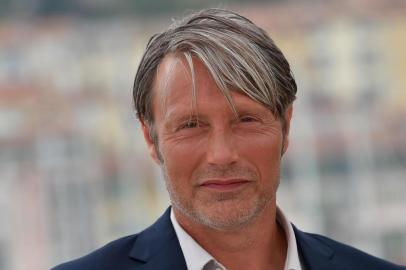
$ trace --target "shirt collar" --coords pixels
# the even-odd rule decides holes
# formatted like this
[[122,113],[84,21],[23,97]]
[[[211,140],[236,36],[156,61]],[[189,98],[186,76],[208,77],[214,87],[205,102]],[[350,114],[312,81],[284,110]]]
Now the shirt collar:
[[212,256],[197,243],[180,225],[177,221],[172,209],[171,211],[170,217],[181,247],[186,263],[188,270],[202,270],[206,264],[212,261],[216,261],[213,256]]
[[[181,247],[186,263],[188,270],[202,270],[206,264],[212,261],[219,264],[213,256],[212,256],[205,250],[183,229],[177,221],[172,209],[171,211],[170,217]],[[303,270],[300,263],[299,256],[296,243],[296,238],[291,224],[286,216],[281,209],[277,207],[276,217],[277,221],[282,227],[285,233],[288,247],[284,270]]]
[[287,249],[287,253],[284,270],[303,270],[301,266],[301,262],[300,261],[296,242],[296,238],[293,229],[292,225],[289,221],[284,212],[278,207],[277,208],[276,217],[277,221],[279,224],[283,229],[285,233],[288,248]]

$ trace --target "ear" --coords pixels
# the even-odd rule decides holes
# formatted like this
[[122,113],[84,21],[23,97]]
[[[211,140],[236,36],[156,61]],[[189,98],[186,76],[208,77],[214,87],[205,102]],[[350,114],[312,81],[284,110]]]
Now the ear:
[[158,155],[156,147],[152,139],[150,132],[150,127],[147,125],[143,119],[141,120],[140,120],[143,133],[145,141],[147,145],[148,150],[150,155],[156,164],[160,165],[161,163],[158,157]]
[[287,150],[289,145],[289,141],[290,123],[292,118],[293,112],[293,105],[290,105],[286,111],[284,117],[285,124],[284,129],[283,139],[283,143],[282,156]]

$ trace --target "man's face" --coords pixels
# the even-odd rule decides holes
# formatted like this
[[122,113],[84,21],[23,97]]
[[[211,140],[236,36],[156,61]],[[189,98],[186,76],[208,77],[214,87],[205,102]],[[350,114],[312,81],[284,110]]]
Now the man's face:
[[281,122],[263,105],[242,94],[232,91],[231,96],[238,114],[236,115],[204,65],[198,60],[194,59],[196,99],[196,103],[193,102],[192,91],[193,86],[191,74],[185,59],[169,54],[163,60],[158,69],[154,84],[153,102],[154,128],[158,139],[157,150],[148,133],[148,128],[143,124],[144,133],[152,158],[162,167],[173,208],[175,213],[196,222],[218,229],[227,229],[236,228],[247,224],[260,214],[265,207],[274,204],[279,177],[281,154],[286,150],[291,108],[286,119],[287,131],[283,135]]

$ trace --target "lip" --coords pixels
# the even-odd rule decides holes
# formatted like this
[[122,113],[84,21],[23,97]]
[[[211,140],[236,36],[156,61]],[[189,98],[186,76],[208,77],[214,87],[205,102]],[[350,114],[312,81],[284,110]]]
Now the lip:
[[239,188],[247,184],[251,183],[251,181],[244,179],[226,179],[228,180],[212,179],[214,180],[209,180],[205,181],[201,184],[199,185],[202,187],[220,191],[231,191]]

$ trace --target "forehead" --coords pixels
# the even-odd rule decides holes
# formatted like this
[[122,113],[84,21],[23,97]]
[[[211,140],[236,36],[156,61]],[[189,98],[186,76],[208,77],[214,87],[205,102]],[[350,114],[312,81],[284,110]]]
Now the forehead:
[[199,59],[193,58],[190,64],[183,54],[170,54],[165,56],[158,67],[153,86],[153,114],[155,119],[160,115],[166,117],[174,111],[183,111],[191,113],[200,113],[201,108],[210,106],[215,109],[213,102],[221,100],[222,110],[229,111],[233,111],[233,105],[236,109],[249,104],[260,104],[247,96],[237,89],[229,92],[230,98],[230,103],[226,98],[207,68]]
[[181,54],[170,54],[165,56],[158,67],[153,86],[153,104],[154,110],[158,107],[164,111],[167,111],[169,105],[174,104],[192,107],[198,101],[215,99],[220,97],[224,98],[224,96],[206,67],[200,60],[193,58],[190,63],[187,61],[185,56]]
[[159,65],[154,79],[153,88],[153,95],[161,101],[165,101],[169,98],[173,97],[176,98],[176,96],[185,94],[187,92],[191,93],[193,85],[192,78],[192,74],[187,62],[185,58],[180,55],[168,54],[163,59]]

